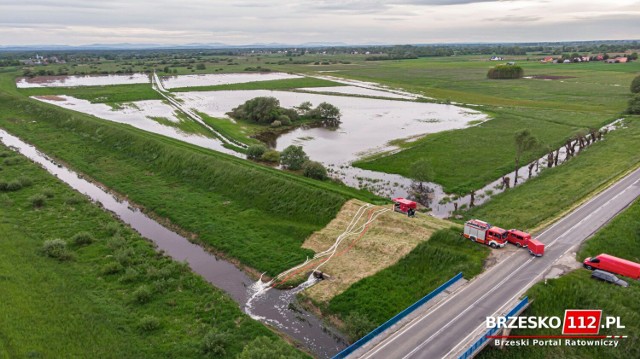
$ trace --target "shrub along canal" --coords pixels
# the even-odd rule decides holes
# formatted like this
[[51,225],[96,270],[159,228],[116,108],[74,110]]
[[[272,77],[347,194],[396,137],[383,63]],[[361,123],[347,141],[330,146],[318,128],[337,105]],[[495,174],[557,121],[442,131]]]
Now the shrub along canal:
[[226,292],[253,318],[269,324],[299,342],[316,356],[322,358],[328,358],[345,347],[346,343],[334,329],[326,327],[319,318],[295,305],[295,294],[314,283],[314,279],[310,278],[307,282],[291,290],[281,290],[270,288],[260,281],[256,282],[245,273],[229,262],[211,254],[201,247],[190,242],[182,236],[166,228],[143,213],[132,204],[119,198],[101,187],[84,179],[82,175],[68,169],[18,138],[0,129],[0,142],[24,155],[73,188],[115,215],[142,235],[156,244],[157,248],[178,261],[184,261],[197,273],[210,283]]

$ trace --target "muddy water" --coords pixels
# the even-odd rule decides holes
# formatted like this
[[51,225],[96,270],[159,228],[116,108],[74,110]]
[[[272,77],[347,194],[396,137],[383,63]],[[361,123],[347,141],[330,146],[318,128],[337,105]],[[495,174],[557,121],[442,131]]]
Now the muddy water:
[[122,85],[131,84],[139,84],[150,83],[149,75],[141,73],[135,73],[137,74],[123,75],[99,75],[77,76],[47,76],[28,78],[21,78],[17,79],[16,84],[18,88],[49,87],[65,87],[88,86]]
[[113,108],[105,104],[99,103],[92,103],[86,100],[79,99],[69,96],[62,95],[55,98],[47,96],[36,96],[35,98],[41,101],[65,108],[89,114],[109,121],[126,124],[130,125],[139,129],[169,137],[221,152],[244,158],[245,156],[223,146],[222,142],[216,139],[197,134],[193,134],[184,132],[175,127],[167,126],[163,125],[158,122],[151,119],[151,117],[160,117],[177,124],[181,121],[176,115],[173,107],[159,100],[153,100],[139,101],[132,103],[122,104],[120,108]]
[[170,76],[162,77],[162,83],[164,87],[168,89],[185,87],[208,86],[221,85],[252,82],[303,78],[303,76],[278,72],[274,73],[241,73],[219,74],[186,75],[176,76]]
[[386,100],[281,91],[254,90],[250,91],[213,91],[176,93],[175,96],[183,101],[185,106],[215,117],[222,117],[233,108],[254,97],[269,96],[277,98],[283,107],[291,108],[309,100],[315,107],[322,102],[328,102],[338,107],[342,114],[342,124],[336,129],[306,127],[297,129],[278,137],[275,148],[281,150],[292,144],[302,145],[311,159],[328,164],[341,165],[359,158],[362,154],[391,149],[387,142],[392,140],[405,138],[419,134],[425,134],[466,127],[470,121],[486,120],[487,116],[481,112],[451,105],[404,101]]
[[291,309],[290,303],[295,303],[295,294],[315,282],[311,279],[298,288],[288,291],[270,289],[260,282],[254,281],[232,264],[207,252],[201,247],[190,242],[185,238],[169,230],[150,218],[126,201],[121,200],[101,187],[82,179],[80,175],[55,162],[32,146],[0,129],[0,142],[18,151],[40,165],[79,192],[89,197],[92,201],[101,203],[105,209],[114,213],[124,222],[140,233],[144,237],[150,240],[161,250],[178,261],[186,261],[193,271],[215,286],[225,291],[251,316],[275,327],[301,343],[318,357],[327,359],[347,345],[338,336],[327,329],[317,317],[299,309]]

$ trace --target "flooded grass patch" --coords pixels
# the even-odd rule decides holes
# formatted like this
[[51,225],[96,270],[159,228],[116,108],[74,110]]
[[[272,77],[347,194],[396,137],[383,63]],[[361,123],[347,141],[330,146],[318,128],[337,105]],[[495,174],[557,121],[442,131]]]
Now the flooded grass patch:
[[149,100],[160,100],[163,98],[154,91],[149,84],[135,84],[131,85],[95,86],[65,88],[61,87],[48,87],[19,89],[19,92],[27,96],[54,96],[65,95],[70,96],[88,101],[92,103],[105,103],[110,104]]

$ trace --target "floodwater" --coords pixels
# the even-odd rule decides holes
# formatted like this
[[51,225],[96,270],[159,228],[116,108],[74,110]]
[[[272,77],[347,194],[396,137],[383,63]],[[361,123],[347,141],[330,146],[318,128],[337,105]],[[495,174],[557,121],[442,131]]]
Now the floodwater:
[[207,252],[201,247],[190,242],[185,238],[164,227],[143,213],[126,201],[119,199],[108,191],[82,178],[80,174],[74,172],[55,162],[47,156],[18,138],[0,129],[0,142],[16,150],[35,162],[79,192],[89,197],[92,201],[101,203],[104,209],[112,212],[144,237],[151,241],[161,250],[176,260],[187,262],[193,271],[201,276],[210,283],[226,292],[246,312],[254,318],[269,324],[293,338],[320,358],[329,358],[347,345],[331,328],[327,328],[317,317],[295,306],[295,294],[314,283],[312,278],[299,287],[286,291],[272,289],[259,281],[255,282],[234,265]]
[[391,140],[467,127],[469,121],[484,121],[488,117],[481,112],[451,105],[406,101],[386,100],[282,91],[251,90],[249,91],[211,91],[175,93],[176,97],[183,101],[186,107],[193,108],[214,117],[225,117],[227,112],[250,99],[261,96],[271,96],[277,98],[282,106],[290,108],[309,100],[315,107],[322,102],[328,102],[338,107],[342,114],[342,123],[338,129],[304,127],[285,134],[277,138],[275,148],[281,150],[292,144],[301,145],[311,159],[327,164],[343,165],[360,157],[364,154],[392,149],[387,143]]
[[338,94],[362,96],[397,99],[412,100],[418,98],[418,96],[374,89],[357,86],[346,85],[344,86],[321,87],[298,88],[296,91]]
[[17,79],[16,84],[18,88],[51,87],[66,87],[89,86],[121,85],[150,83],[149,75],[141,73],[126,75],[98,75],[76,76],[45,76],[29,78],[21,78]]
[[219,74],[184,75],[176,76],[166,76],[161,78],[162,83],[164,88],[168,89],[175,88],[189,87],[221,85],[252,82],[303,78],[303,76],[299,75],[277,72],[269,72],[265,73],[241,73]]
[[159,100],[148,100],[122,104],[121,108],[115,109],[108,105],[100,103],[92,103],[86,100],[76,98],[69,96],[60,95],[53,98],[46,96],[36,96],[35,98],[41,101],[65,108],[92,115],[108,121],[127,124],[139,129],[169,137],[221,152],[244,158],[241,154],[225,147],[219,140],[198,134],[193,134],[184,132],[174,127],[163,125],[156,121],[151,119],[151,117],[160,117],[172,122],[177,123],[181,121],[176,115],[173,107]]

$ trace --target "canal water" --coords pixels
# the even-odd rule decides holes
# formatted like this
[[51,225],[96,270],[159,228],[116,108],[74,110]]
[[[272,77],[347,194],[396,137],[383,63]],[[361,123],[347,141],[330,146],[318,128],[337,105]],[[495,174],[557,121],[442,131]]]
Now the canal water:
[[297,293],[316,282],[311,276],[304,284],[291,290],[279,290],[271,288],[260,281],[254,281],[245,273],[232,264],[207,252],[201,247],[190,242],[180,235],[164,227],[143,213],[130,203],[119,198],[105,189],[82,178],[80,174],[70,170],[16,137],[0,129],[0,141],[9,147],[19,152],[44,168],[74,189],[100,204],[157,246],[157,248],[178,261],[184,261],[197,273],[210,283],[226,292],[248,314],[254,318],[270,325],[299,342],[318,358],[329,358],[347,345],[338,332],[328,327],[318,318],[295,305]]

